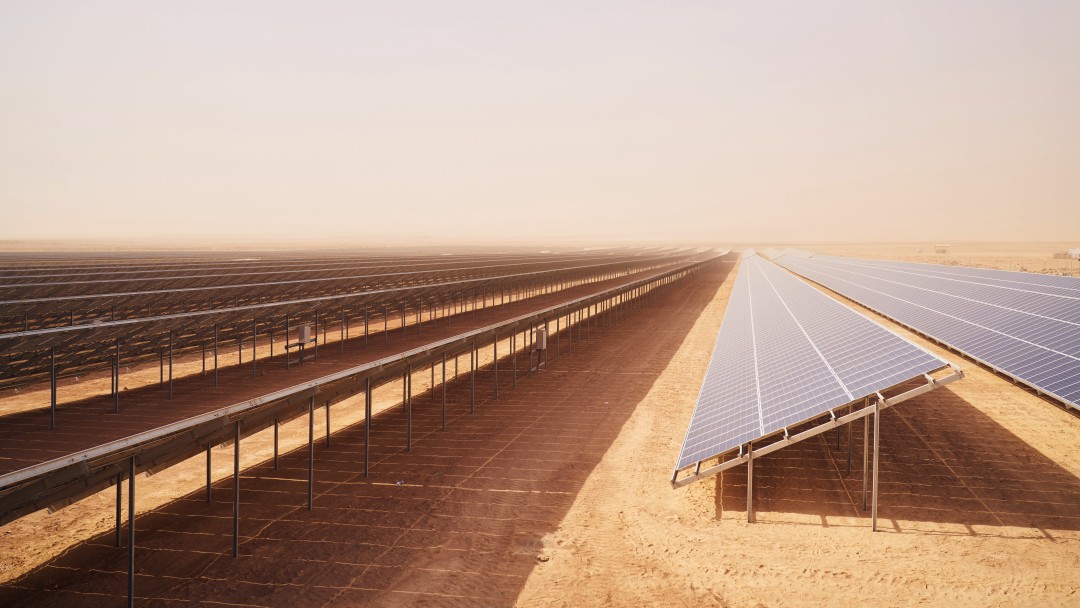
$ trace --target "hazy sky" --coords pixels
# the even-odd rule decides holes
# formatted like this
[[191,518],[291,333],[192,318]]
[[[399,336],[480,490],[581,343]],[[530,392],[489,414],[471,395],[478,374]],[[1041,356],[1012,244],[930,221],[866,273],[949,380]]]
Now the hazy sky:
[[414,237],[427,240],[563,238],[706,242],[862,240],[1080,240],[1080,1],[772,2],[235,2],[0,1],[0,238],[227,238]]

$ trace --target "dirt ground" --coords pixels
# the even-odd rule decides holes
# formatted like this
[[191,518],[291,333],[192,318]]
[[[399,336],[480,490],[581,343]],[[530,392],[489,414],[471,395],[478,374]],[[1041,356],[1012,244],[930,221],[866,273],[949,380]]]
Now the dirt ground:
[[[137,594],[144,605],[190,605],[201,602],[253,606],[681,606],[810,606],[831,605],[1080,606],[1080,417],[901,329],[896,330],[964,368],[966,379],[889,409],[882,417],[880,533],[870,533],[868,513],[861,511],[861,422],[853,435],[854,469],[846,473],[848,434],[822,436],[778,451],[755,464],[755,524],[745,523],[746,471],[737,469],[674,491],[668,484],[735,274],[716,269],[682,284],[554,362],[540,375],[518,378],[516,390],[501,372],[502,399],[493,402],[491,373],[480,373],[477,392],[485,396],[475,414],[467,414],[467,382],[451,385],[449,429],[438,432],[438,404],[422,396],[416,399],[413,453],[404,453],[401,413],[392,407],[401,388],[387,388],[371,434],[377,462],[366,480],[358,467],[363,431],[355,405],[334,410],[334,421],[351,424],[315,450],[315,509],[306,511],[307,446],[283,458],[279,471],[258,462],[269,456],[269,436],[245,439],[245,464],[256,465],[241,476],[241,557],[231,558],[231,478],[217,482],[212,505],[199,490],[179,498],[178,488],[198,488],[205,463],[200,457],[151,478],[139,477]],[[0,606],[120,605],[125,591],[126,553],[108,532],[72,547],[43,566],[0,585]],[[52,515],[40,513],[0,529],[0,557],[8,565],[16,552],[51,551],[50,536],[70,534],[65,525],[105,531],[111,526],[113,495],[108,491]],[[292,447],[306,444],[306,420],[301,419],[287,432]],[[228,446],[214,451],[219,476],[225,476],[232,453]]]
[[882,421],[880,531],[871,534],[868,513],[861,511],[861,428],[855,428],[853,472],[847,475],[847,433],[838,451],[832,433],[784,449],[757,462],[754,475],[756,524],[746,524],[746,471],[740,468],[673,492],[667,482],[706,365],[734,275],[730,276],[584,485],[556,532],[544,539],[546,561],[536,566],[517,601],[517,606],[796,606],[849,605],[1052,606],[1080,606],[1080,417],[881,318],[876,319],[965,369],[967,378],[886,411]]

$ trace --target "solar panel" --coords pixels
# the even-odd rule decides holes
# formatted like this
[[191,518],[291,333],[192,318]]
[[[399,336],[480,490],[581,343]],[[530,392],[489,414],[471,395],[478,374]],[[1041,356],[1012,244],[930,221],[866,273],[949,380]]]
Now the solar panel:
[[820,256],[801,258],[786,256],[777,261],[799,274],[898,321],[1071,406],[1080,408],[1080,279],[1019,272]]
[[837,301],[749,250],[744,256],[676,467],[677,472],[783,430],[950,365],[946,362]]

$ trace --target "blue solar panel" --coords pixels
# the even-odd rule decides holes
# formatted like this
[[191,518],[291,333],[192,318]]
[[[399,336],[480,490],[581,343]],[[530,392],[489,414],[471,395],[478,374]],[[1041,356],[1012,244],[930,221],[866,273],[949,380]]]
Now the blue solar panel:
[[820,256],[808,258],[785,256],[778,259],[779,263],[808,278],[940,341],[1035,388],[1075,407],[1080,405],[1080,279],[1029,273]]
[[883,390],[944,367],[949,364],[826,295],[751,251],[744,257],[677,463],[676,471],[728,452],[750,441],[767,436]]

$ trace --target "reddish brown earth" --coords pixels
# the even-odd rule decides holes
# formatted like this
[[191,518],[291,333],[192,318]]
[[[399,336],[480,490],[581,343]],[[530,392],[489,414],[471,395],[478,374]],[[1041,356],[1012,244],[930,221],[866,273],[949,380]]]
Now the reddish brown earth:
[[[264,463],[241,475],[241,557],[231,558],[231,478],[217,483],[212,505],[198,491],[143,514],[137,521],[137,595],[155,605],[201,601],[243,605],[349,605],[371,601],[381,605],[512,605],[541,551],[543,537],[555,530],[593,466],[598,462],[719,286],[725,270],[718,265],[713,270],[658,295],[647,310],[639,310],[569,350],[538,375],[527,376],[522,358],[515,390],[509,366],[500,365],[501,398],[494,402],[491,371],[479,373],[477,392],[484,397],[473,414],[468,414],[468,376],[451,385],[447,432],[438,431],[439,405],[426,394],[415,399],[413,452],[404,453],[404,420],[398,407],[383,411],[372,425],[374,467],[368,479],[362,473],[363,427],[357,424],[335,433],[330,448],[317,444],[314,510],[306,511],[307,447],[283,457],[278,472]],[[2,605],[116,605],[125,595],[126,550],[114,547],[111,532],[77,545],[27,575],[10,582],[0,591]],[[112,490],[96,502],[101,520],[110,521]],[[59,512],[87,511],[95,502],[89,500]],[[197,479],[201,458],[186,473]],[[245,439],[245,450],[261,439]],[[172,475],[172,469],[150,479]]]

